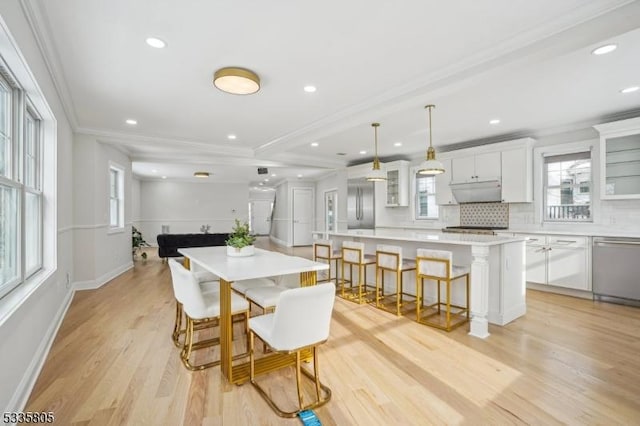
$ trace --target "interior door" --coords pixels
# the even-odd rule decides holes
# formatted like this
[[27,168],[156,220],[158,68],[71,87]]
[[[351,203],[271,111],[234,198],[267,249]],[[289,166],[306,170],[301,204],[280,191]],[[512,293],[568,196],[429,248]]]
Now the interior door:
[[251,213],[250,218],[251,232],[257,235],[268,235],[270,232],[270,222],[273,204],[271,200],[255,200],[250,202],[250,211]]
[[311,188],[293,188],[293,246],[304,246],[311,245],[313,241],[312,235],[313,227],[313,209],[314,203],[313,196],[313,192]]

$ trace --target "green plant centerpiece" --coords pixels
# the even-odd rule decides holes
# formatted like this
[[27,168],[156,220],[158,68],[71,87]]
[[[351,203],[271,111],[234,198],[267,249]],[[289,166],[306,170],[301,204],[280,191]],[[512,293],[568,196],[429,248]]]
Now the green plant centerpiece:
[[[144,239],[140,231],[134,226],[132,226],[132,254],[134,258],[141,247],[151,247]],[[147,259],[147,253],[143,251],[140,256],[145,260]]]
[[235,219],[235,226],[233,227],[228,239],[226,240],[227,248],[227,255],[237,257],[251,256],[255,253],[253,244],[257,238],[250,234],[249,225],[247,222],[242,223],[237,219]]

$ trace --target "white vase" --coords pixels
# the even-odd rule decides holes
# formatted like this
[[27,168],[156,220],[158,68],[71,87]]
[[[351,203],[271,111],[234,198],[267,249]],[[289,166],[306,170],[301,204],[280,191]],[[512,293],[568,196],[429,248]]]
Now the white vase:
[[231,257],[242,257],[253,256],[255,253],[255,248],[253,245],[249,245],[241,248],[234,248],[236,247],[227,246],[227,255]]

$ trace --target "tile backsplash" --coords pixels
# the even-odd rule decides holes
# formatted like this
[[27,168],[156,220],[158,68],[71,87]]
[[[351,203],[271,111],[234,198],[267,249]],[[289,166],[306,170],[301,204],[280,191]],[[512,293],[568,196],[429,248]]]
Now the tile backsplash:
[[460,226],[480,226],[503,227],[509,227],[509,204],[503,203],[472,203],[468,204],[460,204]]

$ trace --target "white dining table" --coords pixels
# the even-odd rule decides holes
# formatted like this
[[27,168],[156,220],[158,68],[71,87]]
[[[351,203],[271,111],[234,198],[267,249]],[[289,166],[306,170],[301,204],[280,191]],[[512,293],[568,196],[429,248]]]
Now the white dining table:
[[[193,268],[193,264],[220,277],[220,324],[221,370],[223,374],[230,383],[239,384],[249,381],[249,365],[247,361],[234,364],[232,347],[231,282],[243,280],[294,274],[300,274],[300,286],[308,286],[317,284],[317,272],[328,269],[330,265],[295,256],[290,256],[282,253],[255,248],[254,256],[240,257],[227,256],[227,246],[213,247],[183,248],[178,250],[187,260],[186,265]],[[295,355],[271,354],[256,360],[256,375],[264,374],[290,363],[295,364]]]

